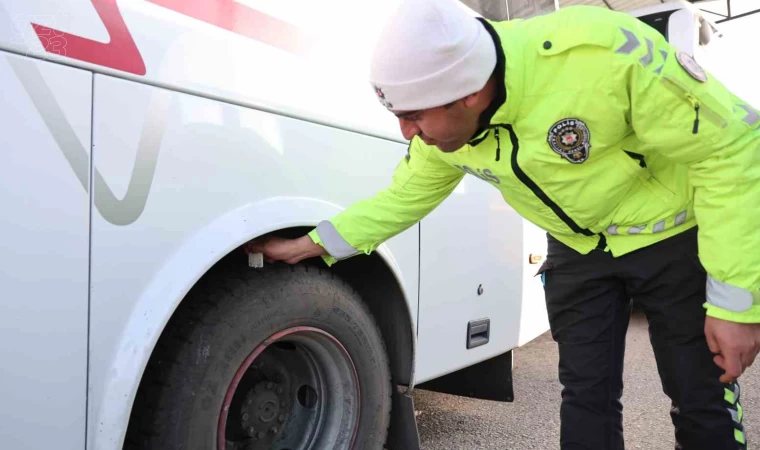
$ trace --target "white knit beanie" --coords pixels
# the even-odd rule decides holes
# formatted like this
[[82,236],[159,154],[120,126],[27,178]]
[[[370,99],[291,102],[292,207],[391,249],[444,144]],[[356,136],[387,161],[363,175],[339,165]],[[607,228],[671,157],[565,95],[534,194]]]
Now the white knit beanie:
[[441,106],[462,98],[482,89],[491,75],[496,64],[496,52],[493,40],[483,25],[454,0],[401,0],[400,6],[390,18],[379,37],[372,56],[370,71],[370,80],[381,103],[389,109],[400,111],[411,111]]

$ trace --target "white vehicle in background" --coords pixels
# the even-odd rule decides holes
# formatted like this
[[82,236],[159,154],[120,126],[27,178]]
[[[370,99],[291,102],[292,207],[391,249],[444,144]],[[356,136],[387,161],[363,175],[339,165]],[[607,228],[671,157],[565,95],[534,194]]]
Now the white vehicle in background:
[[450,198],[419,224],[390,240],[371,255],[351,258],[328,269],[320,260],[252,269],[240,246],[261,235],[298,236],[351,204],[384,188],[407,147],[392,116],[382,109],[364,80],[367,52],[380,20],[361,20],[375,11],[364,2],[341,0],[283,2],[216,0],[192,1],[0,0],[0,115],[2,119],[0,173],[0,249],[0,449],[150,449],[255,450],[419,448],[411,391],[416,387],[484,399],[512,401],[512,350],[548,330],[541,281],[533,276],[546,247],[544,233],[515,214],[487,184],[467,176]]

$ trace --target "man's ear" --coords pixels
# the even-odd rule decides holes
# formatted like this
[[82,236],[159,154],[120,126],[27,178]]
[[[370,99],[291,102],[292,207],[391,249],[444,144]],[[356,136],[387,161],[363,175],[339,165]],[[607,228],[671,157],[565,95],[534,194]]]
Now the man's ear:
[[493,77],[488,80],[488,81],[480,90],[463,98],[464,104],[467,108],[473,108],[479,110],[483,110],[488,107],[492,99],[493,91]]
[[477,107],[480,102],[482,96],[483,88],[481,90],[467,96],[462,99],[462,100],[467,108],[472,108]]
[[464,105],[468,108],[481,109],[485,108],[489,102],[487,88],[488,90],[488,84],[482,88],[482,89],[463,98]]

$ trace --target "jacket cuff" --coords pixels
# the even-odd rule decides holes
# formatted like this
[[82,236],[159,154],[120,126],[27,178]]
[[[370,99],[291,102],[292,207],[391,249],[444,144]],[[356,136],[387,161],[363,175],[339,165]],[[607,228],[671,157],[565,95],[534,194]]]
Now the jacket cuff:
[[[321,246],[324,248],[322,241],[316,229],[307,234],[312,240],[316,244]],[[326,263],[328,267],[332,266],[336,262],[335,258],[328,254],[321,256],[322,260]]]
[[706,291],[707,303],[721,309],[736,313],[740,313],[748,311],[753,307],[754,300],[752,292],[748,290],[726,283],[720,281],[708,275],[706,287]]
[[708,303],[704,303],[704,308],[705,306],[707,316],[727,321],[741,323],[760,323],[760,305],[753,305],[747,310],[743,312],[736,312],[730,311]]
[[326,249],[329,254],[337,260],[341,260],[349,258],[356,255],[360,252],[350,245],[339,233],[332,223],[328,221],[322,221],[316,226],[316,231],[321,240],[321,245]]
[[341,259],[345,259],[358,253],[354,249],[353,253],[348,254],[345,247],[353,249],[347,242],[340,237],[333,225],[329,222],[323,221],[314,229],[308,235],[314,243],[321,246],[326,250],[328,254],[320,256],[329,267],[333,265]]

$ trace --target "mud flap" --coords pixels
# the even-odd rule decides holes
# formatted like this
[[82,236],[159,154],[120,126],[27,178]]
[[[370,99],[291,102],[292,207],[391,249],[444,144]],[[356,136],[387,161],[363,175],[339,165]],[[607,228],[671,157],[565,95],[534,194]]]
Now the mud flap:
[[392,398],[391,420],[386,445],[387,450],[419,450],[421,449],[415,413],[413,398],[407,394],[407,387],[403,386],[395,386],[394,392]]
[[419,389],[478,399],[505,402],[512,402],[514,398],[512,373],[513,363],[513,355],[511,351],[433,380],[417,385],[414,389]]

